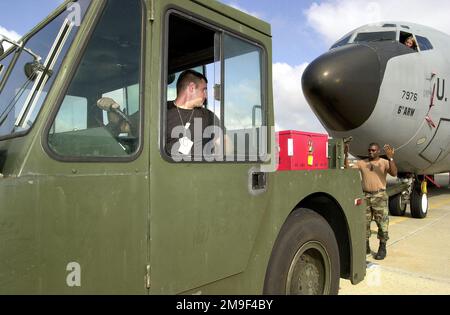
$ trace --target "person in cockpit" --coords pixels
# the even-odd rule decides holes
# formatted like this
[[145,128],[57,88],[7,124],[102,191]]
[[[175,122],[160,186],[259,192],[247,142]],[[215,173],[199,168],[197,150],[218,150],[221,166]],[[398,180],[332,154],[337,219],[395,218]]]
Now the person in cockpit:
[[408,47],[417,51],[417,45],[415,40],[413,36],[409,36],[405,41],[404,44]]

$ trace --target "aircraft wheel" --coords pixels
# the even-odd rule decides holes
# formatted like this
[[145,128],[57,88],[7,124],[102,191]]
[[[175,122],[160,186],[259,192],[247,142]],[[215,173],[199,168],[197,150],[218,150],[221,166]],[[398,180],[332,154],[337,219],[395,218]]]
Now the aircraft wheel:
[[333,230],[323,217],[309,209],[296,209],[287,219],[282,228],[273,248],[266,275],[264,287],[264,294],[281,295],[308,295],[337,294],[339,289],[340,273],[340,262],[338,246]]
[[402,193],[389,197],[389,211],[391,215],[396,216],[404,216],[405,214],[406,209],[407,205],[404,199],[404,197]]
[[412,191],[411,195],[410,206],[411,214],[413,218],[425,218],[427,214],[428,208],[428,196],[419,189],[418,190],[417,188]]

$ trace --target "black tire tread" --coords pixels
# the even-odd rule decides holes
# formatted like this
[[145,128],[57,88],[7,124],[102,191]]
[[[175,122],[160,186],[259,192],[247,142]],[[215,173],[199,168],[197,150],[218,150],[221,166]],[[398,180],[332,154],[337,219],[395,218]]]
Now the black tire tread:
[[400,205],[401,203],[400,198],[401,200],[401,194],[396,194],[398,195],[391,196],[389,199],[389,211],[391,215],[396,216],[404,216],[406,211],[406,205],[405,203],[403,209]]
[[340,273],[340,262],[338,245],[333,230],[325,219],[317,213],[309,209],[299,208],[292,212],[288,217],[282,227],[273,249],[267,270],[264,287],[264,294],[278,295],[282,295],[286,294],[285,284],[290,264],[295,254],[300,247],[307,242],[313,240],[319,241],[327,250],[331,263],[331,283],[330,294],[337,294],[339,289]]
[[423,211],[422,206],[422,197],[423,193],[419,190],[421,189],[415,189],[414,188],[411,194],[410,207],[411,215],[413,218],[417,218],[421,219],[426,217],[428,211]]

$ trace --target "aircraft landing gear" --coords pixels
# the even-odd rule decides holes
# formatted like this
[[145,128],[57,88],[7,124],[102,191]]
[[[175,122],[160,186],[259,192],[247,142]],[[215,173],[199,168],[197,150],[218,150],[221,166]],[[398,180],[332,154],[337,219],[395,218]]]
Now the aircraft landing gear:
[[404,216],[406,211],[408,200],[409,202],[409,196],[407,192],[404,192],[397,194],[389,198],[389,211],[391,215],[396,216]]
[[397,187],[403,185],[403,189],[391,189],[397,192],[389,195],[389,211],[392,216],[404,216],[406,211],[407,205],[409,202],[411,215],[414,218],[425,218],[428,211],[428,206],[427,183],[426,179],[422,179],[414,178],[411,176],[403,176],[398,178],[402,180],[397,184],[393,185]]
[[428,203],[427,186],[427,182],[425,178],[420,185],[414,185],[411,194],[410,200],[410,204],[411,216],[414,218],[425,218],[427,214],[428,210]]

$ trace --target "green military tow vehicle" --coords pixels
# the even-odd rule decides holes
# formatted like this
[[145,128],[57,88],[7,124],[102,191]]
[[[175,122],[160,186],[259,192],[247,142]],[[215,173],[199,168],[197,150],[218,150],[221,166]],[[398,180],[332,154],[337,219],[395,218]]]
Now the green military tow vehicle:
[[[264,126],[274,126],[270,25],[235,9],[211,0],[81,0],[64,3],[18,42],[2,37],[3,52],[0,61],[0,294],[337,294],[340,278],[350,279],[354,285],[365,277],[365,217],[363,207],[356,202],[362,198],[359,173],[353,170],[343,170],[342,140],[330,142],[330,168],[322,171],[276,171],[276,144],[273,130]],[[232,153],[195,156],[193,160],[176,161],[165,151],[167,101],[174,98],[176,77],[185,69],[195,69],[208,77],[209,94],[207,106],[220,120],[222,129],[237,142]],[[137,116],[130,131],[116,134],[109,127],[108,114],[96,105],[104,97],[115,99],[123,117]]]

